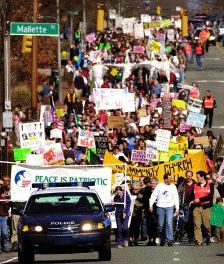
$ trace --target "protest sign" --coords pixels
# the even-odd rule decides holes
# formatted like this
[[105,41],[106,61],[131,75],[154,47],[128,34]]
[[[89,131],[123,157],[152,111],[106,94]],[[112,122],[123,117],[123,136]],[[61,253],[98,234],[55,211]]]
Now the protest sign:
[[190,90],[195,89],[195,87],[189,85],[178,83],[177,87],[181,89],[185,89]]
[[194,140],[194,144],[197,145],[201,145],[205,144],[209,142],[208,137],[209,136],[204,136],[200,137],[195,137]]
[[141,118],[142,117],[146,117],[147,116],[146,111],[146,109],[139,109],[138,112]]
[[188,103],[187,110],[191,112],[194,112],[199,114],[201,111],[202,106],[203,102],[202,100],[197,99],[189,97],[188,99]]
[[86,147],[91,149],[93,148],[97,148],[95,147],[94,132],[93,132],[82,130],[80,128],[79,133],[77,146]]
[[217,173],[219,176],[217,179],[218,182],[221,182],[221,180],[224,176],[224,163],[223,161],[218,172]]
[[180,123],[180,132],[184,132],[192,127],[192,126],[185,123]]
[[123,29],[123,33],[126,34],[133,34],[133,22],[132,18],[124,18],[123,21],[123,27],[122,27]]
[[44,161],[43,154],[27,154],[26,157],[26,164],[29,165],[33,165],[35,166],[40,165],[44,165]]
[[168,153],[168,151],[157,151],[157,157],[151,161],[154,162],[169,162],[170,158],[169,160],[170,157]]
[[184,156],[184,152],[187,148],[188,150],[188,139],[186,136],[183,141],[179,142],[175,142],[170,140],[169,147],[169,152],[168,150],[169,156],[170,157],[175,154],[179,154],[183,156]]
[[11,173],[11,197],[12,201],[27,201],[31,193],[37,189],[32,189],[32,183],[45,183],[68,182],[79,182],[94,181],[96,185],[91,187],[92,189],[96,189],[101,198],[104,203],[110,202],[111,184],[111,168],[93,168],[95,167],[87,168],[80,168],[76,166],[42,166],[44,167],[36,166],[25,166],[27,165],[19,166],[13,165]]
[[154,111],[155,107],[157,107],[158,102],[160,102],[160,99],[152,99],[150,102],[150,111]]
[[205,115],[195,113],[191,112],[190,112],[188,116],[186,124],[187,123],[189,125],[195,126],[196,127],[203,128],[206,117]]
[[163,129],[172,130],[173,130],[173,118],[172,103],[172,99],[168,98],[164,98],[163,96],[162,101],[162,111],[163,125]]
[[138,150],[132,150],[131,160],[134,162],[137,162],[148,163],[149,159],[147,155],[146,156],[146,151]]
[[[185,174],[187,170],[193,171],[193,177],[196,181],[196,172],[201,170],[207,172],[206,162],[205,158],[204,151],[201,151],[195,154],[190,154],[186,157],[181,159],[164,163],[156,166],[150,167],[138,167],[127,165],[127,175],[133,176],[133,180],[137,179],[141,176],[154,177],[158,178],[159,182],[164,182],[163,177],[165,173],[171,173],[174,182],[176,182],[179,177],[184,177],[185,179]],[[108,152],[106,152],[104,158],[104,163],[103,161],[104,166],[112,166],[113,173],[122,172],[124,173],[124,163],[117,159],[111,154]],[[114,175],[112,175],[112,183],[115,183]],[[112,165],[114,164],[122,164],[120,165]]]
[[19,125],[20,131],[20,140],[21,148],[31,148],[31,150],[39,149],[37,148],[45,143],[45,134],[44,123],[42,122],[35,122],[33,123],[23,123]]
[[224,221],[224,206],[218,204],[214,204],[212,208],[211,206],[211,215],[210,222],[212,226],[215,226],[221,228]]
[[64,113],[64,109],[56,109],[56,113],[58,117],[62,117]]
[[139,24],[134,24],[134,35],[136,39],[139,38],[144,38],[144,36],[143,23]]
[[102,159],[103,159],[105,154],[106,150],[109,150],[108,140],[107,136],[94,136],[96,148],[97,155]]
[[213,158],[213,162],[215,163],[223,147],[223,141],[221,133],[220,133],[218,138],[217,141],[214,151]]
[[115,128],[119,129],[123,127],[124,127],[124,117],[118,116],[108,116],[108,121],[107,121],[109,128]]
[[127,99],[123,101],[123,112],[135,112],[135,102],[134,93],[128,93],[125,95],[125,99]]
[[56,129],[52,129],[50,132],[50,139],[55,138],[60,138],[61,140],[62,136],[62,130],[57,128]]
[[146,116],[148,117],[142,117],[140,118],[139,127],[147,125],[149,125],[150,120],[150,116]]
[[147,158],[148,156],[150,160],[154,160],[157,159],[157,145],[156,141],[146,140],[146,152]]
[[14,156],[14,160],[17,161],[22,160],[26,160],[26,154],[31,154],[31,148],[25,148],[23,149],[19,148],[15,148],[17,149],[13,149]]
[[144,46],[134,46],[134,53],[144,53]]
[[173,100],[179,99],[178,98],[179,94],[177,93],[165,92],[161,92],[161,96],[159,97],[164,98],[169,98]]
[[110,73],[114,78],[116,75],[117,75],[118,71],[115,67]]
[[181,100],[173,100],[172,102],[172,106],[176,106],[178,108],[182,108],[184,111],[186,108],[186,106],[185,101]]
[[171,134],[171,131],[166,130],[162,129],[158,129],[156,132],[156,138],[157,146],[157,150],[166,151],[168,151],[169,147],[170,138]]
[[44,164],[53,165],[64,165],[65,163],[65,161],[62,149],[60,143],[54,143],[56,144],[52,144],[49,146],[43,146],[39,147],[39,153],[42,154],[43,154],[44,162]]
[[86,38],[87,42],[91,43],[92,42],[96,40],[95,35],[93,32],[92,34],[90,34],[86,35]]

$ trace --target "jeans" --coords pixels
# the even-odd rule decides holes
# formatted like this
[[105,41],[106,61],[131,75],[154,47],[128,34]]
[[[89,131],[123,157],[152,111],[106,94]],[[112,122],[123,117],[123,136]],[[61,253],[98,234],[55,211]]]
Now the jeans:
[[117,231],[117,241],[118,245],[124,246],[122,245],[124,245],[124,241],[128,241],[129,240],[128,231],[128,226],[129,216],[126,216],[124,220],[123,218],[123,214],[121,215],[116,215]]
[[179,79],[179,83],[183,84],[184,83],[184,79],[185,73],[183,70],[183,72],[179,72],[180,78]]
[[172,207],[168,207],[162,208],[164,207],[159,207],[157,208],[158,220],[158,231],[161,241],[165,241],[166,239],[169,243],[169,241],[173,241],[173,214],[174,208]]
[[183,220],[186,230],[188,238],[193,238],[194,234],[193,219],[193,213],[192,208],[189,208],[189,204],[187,203],[186,202],[183,206],[184,217]]
[[202,59],[203,59],[202,55],[197,55],[196,53],[196,57],[197,65],[198,69],[202,67]]
[[[5,250],[8,246],[8,231],[7,220],[7,216],[0,216],[0,253],[4,248]],[[1,244],[3,241],[3,245]]]
[[141,226],[141,238],[148,236],[147,235],[147,230],[146,221],[146,217],[145,215],[142,219]]
[[192,62],[192,58],[193,58],[192,54],[185,54],[187,55],[187,59],[188,59],[187,65],[190,65],[188,64]]

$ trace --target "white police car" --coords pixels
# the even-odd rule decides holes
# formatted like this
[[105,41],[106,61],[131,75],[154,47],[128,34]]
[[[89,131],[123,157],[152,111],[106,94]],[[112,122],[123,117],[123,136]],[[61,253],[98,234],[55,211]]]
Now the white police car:
[[[114,210],[114,205],[108,205],[104,206],[97,192],[87,187],[89,185],[93,185],[96,183],[92,182],[90,183],[83,183],[85,187],[78,187],[79,183],[66,183],[42,184],[33,184],[33,188],[45,188],[32,193],[27,203],[23,212],[18,209],[14,209],[14,214],[21,215],[18,226],[18,253],[19,263],[30,263],[34,262],[34,253],[46,254],[58,253],[77,253],[99,251],[99,259],[105,261],[109,261],[111,257],[110,228],[110,220],[105,214]],[[71,188],[67,186],[72,185]]]

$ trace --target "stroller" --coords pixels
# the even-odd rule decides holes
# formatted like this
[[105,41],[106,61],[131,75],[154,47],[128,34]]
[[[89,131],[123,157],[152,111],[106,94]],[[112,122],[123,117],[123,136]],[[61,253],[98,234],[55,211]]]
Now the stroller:
[[184,216],[185,218],[183,211],[180,211],[178,217],[175,213],[173,220],[173,233],[174,241],[181,240],[184,235]]

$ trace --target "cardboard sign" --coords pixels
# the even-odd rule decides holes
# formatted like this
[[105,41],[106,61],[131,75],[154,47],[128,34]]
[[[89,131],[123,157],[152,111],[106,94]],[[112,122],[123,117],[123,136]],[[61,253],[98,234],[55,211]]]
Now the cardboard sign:
[[93,148],[97,148],[95,147],[94,132],[87,131],[83,130],[79,130],[79,133],[77,146],[86,147],[91,149]]
[[189,125],[191,125],[196,127],[203,128],[206,117],[205,115],[195,113],[191,112],[190,112],[186,123]]
[[180,123],[180,132],[184,132],[192,127],[192,126],[185,123]]
[[208,136],[204,136],[200,137],[195,137],[194,140],[194,144],[197,145],[202,145],[208,143]]
[[39,149],[40,154],[43,154],[44,162],[44,164],[49,165],[64,165],[65,163],[64,155],[62,150],[61,145],[60,143],[56,143],[49,146],[41,146]]
[[150,120],[150,116],[146,116],[148,117],[142,117],[140,118],[139,127],[147,125],[149,125]]
[[133,162],[137,162],[148,163],[149,159],[146,154],[146,151],[138,150],[132,150],[132,154],[131,159]]
[[194,112],[199,114],[201,111],[202,106],[203,102],[202,100],[197,99],[189,97],[188,99],[188,103],[187,110],[191,112]]
[[26,160],[26,156],[27,154],[31,154],[31,148],[26,148],[24,149],[18,148],[14,149],[13,148],[14,158],[15,161]]
[[162,112],[163,124],[163,129],[172,130],[173,130],[173,118],[172,103],[172,99],[168,98],[162,98],[162,110],[163,108]]
[[108,137],[106,136],[94,136],[96,148],[97,155],[102,159],[103,159],[105,154],[106,150],[109,150]]
[[34,150],[39,148],[39,146],[44,145],[45,141],[45,134],[44,123],[42,122],[37,122],[33,123],[23,123],[19,125],[20,129],[20,138],[21,148],[31,148],[31,150]]
[[96,189],[104,204],[110,202],[111,184],[111,168],[97,168],[93,167],[89,168],[79,168],[79,166],[42,166],[44,167],[36,166],[25,166],[27,165],[19,166],[13,165],[11,173],[11,201],[27,201],[31,193],[37,189],[32,188],[32,183],[44,183],[67,182],[73,182],[94,181],[96,185],[89,188]]
[[144,53],[144,46],[134,46],[134,53]]
[[157,159],[157,143],[156,141],[146,140],[146,152],[147,158],[148,156],[150,160],[154,160]]
[[123,127],[124,127],[124,117],[116,116],[108,116],[108,121],[107,121],[109,128],[115,128],[119,129]]
[[213,162],[215,163],[223,147],[223,141],[221,133],[220,133],[216,144],[213,156]]
[[166,151],[168,151],[169,147],[170,138],[171,134],[171,131],[166,130],[162,129],[158,129],[156,132],[156,138],[157,146],[157,150]]

